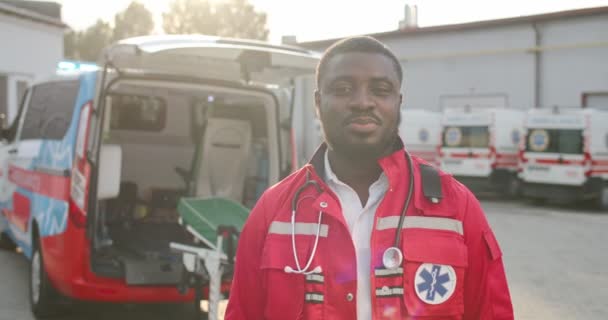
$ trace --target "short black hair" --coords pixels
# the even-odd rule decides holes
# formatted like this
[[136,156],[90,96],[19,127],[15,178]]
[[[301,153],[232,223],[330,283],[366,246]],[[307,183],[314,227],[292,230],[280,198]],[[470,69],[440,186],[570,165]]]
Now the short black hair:
[[386,56],[392,61],[400,83],[403,81],[403,71],[398,59],[395,55],[386,45],[374,38],[369,36],[357,36],[343,39],[336,42],[326,49],[319,62],[316,69],[316,80],[317,88],[320,88],[320,83],[328,64],[332,57],[340,54],[351,53],[378,53]]

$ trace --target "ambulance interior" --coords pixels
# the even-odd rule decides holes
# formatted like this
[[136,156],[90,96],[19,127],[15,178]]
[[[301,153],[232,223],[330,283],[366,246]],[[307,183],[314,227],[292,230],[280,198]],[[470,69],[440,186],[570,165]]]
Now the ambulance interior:
[[269,93],[213,86],[163,82],[123,81],[111,86],[106,95],[102,144],[119,148],[122,154],[120,173],[120,190],[117,197],[99,201],[97,231],[100,239],[92,265],[96,274],[125,279],[129,285],[176,284],[181,271],[181,261],[169,248],[169,242],[193,243],[192,236],[178,223],[179,215],[176,208],[181,197],[224,197],[251,207],[267,187],[278,180],[280,172],[278,108],[274,98]]

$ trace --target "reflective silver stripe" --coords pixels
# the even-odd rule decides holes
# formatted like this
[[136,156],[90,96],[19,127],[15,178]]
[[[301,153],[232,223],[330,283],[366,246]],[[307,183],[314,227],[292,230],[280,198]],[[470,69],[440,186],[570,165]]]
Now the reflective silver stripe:
[[[453,219],[436,217],[414,216],[406,216],[404,220],[403,227],[404,229],[409,228],[419,228],[443,230],[456,232],[463,236],[463,227],[461,221]],[[376,229],[379,230],[393,229],[398,227],[399,216],[391,216],[387,217],[379,218],[377,224]]]
[[403,273],[403,268],[399,267],[401,268],[387,269],[376,269],[375,271],[375,275],[378,277],[391,276],[398,275],[402,275]]
[[390,288],[386,286],[383,287],[379,289],[376,289],[376,296],[380,297],[395,296],[402,296],[404,293],[404,289],[401,287],[394,287]]
[[[292,233],[292,228],[291,223],[285,222],[273,221],[270,226],[269,231],[270,234],[291,235]],[[304,223],[297,222],[295,225],[295,235],[311,235],[316,236],[318,223]],[[328,225],[324,224],[321,224],[320,237],[327,237],[328,231]]]
[[305,297],[305,301],[308,302],[322,302],[324,301],[324,297],[322,294],[316,293],[306,293]]
[[324,281],[324,276],[321,274],[308,274],[310,275],[306,275],[306,280],[309,282],[314,282],[323,283]]

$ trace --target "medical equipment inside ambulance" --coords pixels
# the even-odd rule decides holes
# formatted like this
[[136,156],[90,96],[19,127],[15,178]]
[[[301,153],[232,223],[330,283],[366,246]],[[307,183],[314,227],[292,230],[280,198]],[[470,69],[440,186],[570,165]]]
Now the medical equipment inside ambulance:
[[[119,149],[122,156],[119,166],[120,192],[117,197],[99,200],[96,204],[92,268],[97,275],[122,279],[132,286],[173,285],[185,294],[196,294],[195,305],[203,296],[202,286],[208,287],[210,320],[218,317],[217,304],[230,287],[232,259],[238,235],[251,208],[267,187],[277,182],[292,170],[295,147],[291,145],[291,115],[295,97],[291,79],[313,71],[318,59],[307,50],[277,46],[259,46],[246,41],[203,37],[167,37],[158,40],[153,37],[129,39],[109,50],[112,62],[104,70],[107,84],[100,99],[103,114],[101,144]],[[139,73],[129,74],[135,65]],[[130,46],[140,48],[132,52]]]

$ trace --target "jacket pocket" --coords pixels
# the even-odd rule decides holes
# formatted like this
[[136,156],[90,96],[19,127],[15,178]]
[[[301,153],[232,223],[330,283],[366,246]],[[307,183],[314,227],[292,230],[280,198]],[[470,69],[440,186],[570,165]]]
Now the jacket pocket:
[[[289,266],[295,269],[295,265],[291,241],[288,237],[270,237],[266,242],[263,250],[261,262],[261,269],[264,280],[263,292],[253,294],[261,294],[265,295],[265,304],[264,318],[270,320],[279,319],[284,320],[299,319],[303,319],[306,280],[304,275],[293,273],[287,273],[284,267]],[[307,249],[307,245],[297,244],[296,248],[303,251]]]
[[402,246],[404,258],[404,293],[403,297],[408,315],[415,317],[431,317],[437,319],[460,319],[464,312],[464,282],[468,259],[467,248],[461,235],[448,231],[416,229],[412,229],[404,232],[402,240]]

